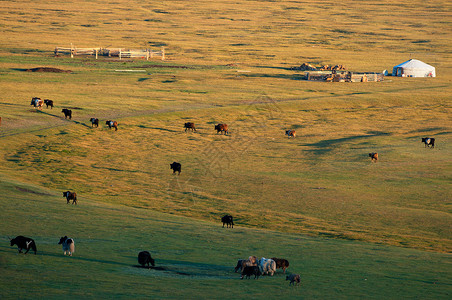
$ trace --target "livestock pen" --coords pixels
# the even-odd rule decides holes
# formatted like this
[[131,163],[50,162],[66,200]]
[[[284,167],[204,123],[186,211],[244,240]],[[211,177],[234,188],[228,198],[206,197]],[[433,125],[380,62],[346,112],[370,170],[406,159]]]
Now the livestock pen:
[[70,55],[71,57],[83,55],[95,56],[96,60],[100,56],[115,57],[119,57],[120,61],[123,58],[139,58],[148,60],[155,57],[159,57],[163,60],[165,60],[165,48],[163,47],[158,51],[150,49],[136,49],[114,48],[103,48],[99,47],[87,48],[81,48],[75,47],[71,45],[71,47],[55,47],[54,54],[55,56],[59,56],[61,54],[66,55]]

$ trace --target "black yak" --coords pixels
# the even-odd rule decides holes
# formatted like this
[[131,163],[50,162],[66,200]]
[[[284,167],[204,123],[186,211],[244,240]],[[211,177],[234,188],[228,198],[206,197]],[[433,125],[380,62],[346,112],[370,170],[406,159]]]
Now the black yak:
[[174,170],[173,171],[173,175],[175,172],[179,172],[178,173],[179,176],[181,172],[181,164],[177,162],[172,162],[174,163],[170,164],[170,169]]
[[233,221],[233,217],[230,215],[226,215],[222,217],[221,220],[223,223],[223,228],[224,228],[225,223],[228,229],[229,227],[229,225],[232,229],[234,224]]
[[151,254],[147,251],[141,251],[143,252],[139,252],[138,256],[138,260],[139,264],[141,264],[144,268],[146,264],[148,268],[150,263],[153,266],[155,266],[155,262],[153,258],[152,260]]
[[254,275],[254,278],[257,279],[258,279],[261,274],[260,268],[257,266],[245,266],[242,271],[241,274],[241,279],[243,279],[245,275],[248,279],[249,279],[251,275]]
[[65,119],[69,117],[70,120],[72,117],[72,110],[64,108],[65,109],[62,109],[63,114],[64,112],[65,118]]

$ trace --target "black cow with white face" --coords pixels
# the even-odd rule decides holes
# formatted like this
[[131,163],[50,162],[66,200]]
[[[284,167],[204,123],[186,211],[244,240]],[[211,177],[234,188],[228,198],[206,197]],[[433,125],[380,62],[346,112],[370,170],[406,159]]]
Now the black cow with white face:
[[431,138],[425,137],[426,138],[421,138],[421,140],[425,145],[425,147],[429,147],[434,148],[435,142],[435,138]]
[[26,255],[31,248],[33,250],[35,255],[36,255],[37,251],[36,245],[34,240],[30,238],[22,236],[17,236],[17,237],[11,240],[10,243],[11,246],[16,245],[18,246],[18,249],[19,253],[22,253],[22,250],[25,249],[26,249],[26,251],[25,253]]

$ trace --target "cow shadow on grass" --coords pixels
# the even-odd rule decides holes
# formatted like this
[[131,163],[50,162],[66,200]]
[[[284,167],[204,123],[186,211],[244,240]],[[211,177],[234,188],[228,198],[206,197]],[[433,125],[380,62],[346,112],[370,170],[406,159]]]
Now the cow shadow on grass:
[[[41,110],[37,110],[35,111],[46,115],[47,115],[55,117],[59,119],[62,119],[62,116],[51,113]],[[93,127],[89,125],[85,123],[84,123],[71,119],[64,119],[65,121],[72,122],[76,124],[84,126],[88,128],[89,128]]]
[[160,127],[148,127],[146,128],[158,130],[165,131],[173,133],[183,132],[184,130],[181,126],[181,130],[174,130],[166,128]]
[[0,252],[3,256],[7,253],[18,255],[30,256],[32,258],[41,256],[44,257],[50,257],[60,259],[69,259],[73,261],[80,261],[92,263],[98,263],[129,268],[131,267],[138,270],[147,270],[159,272],[161,274],[153,273],[152,276],[177,277],[187,277],[205,279],[238,279],[239,275],[231,276],[233,271],[233,267],[213,264],[198,263],[194,262],[160,259],[156,258],[156,266],[145,267],[135,264],[131,265],[130,263],[131,259],[136,261],[136,257],[129,256],[123,257],[124,262],[94,258],[75,256],[67,257],[60,253],[49,252],[40,250],[38,245],[38,251],[36,255],[28,253],[29,254],[19,254],[16,247],[0,246]]
[[211,264],[199,263],[193,262],[172,260],[156,259],[156,266],[152,267],[153,266],[148,267],[139,265],[133,265],[134,268],[141,269],[151,270],[156,271],[160,271],[160,274],[152,274],[155,276],[180,277],[187,277],[205,279],[238,279],[241,274],[233,274],[236,276],[231,276],[233,271],[233,267]]

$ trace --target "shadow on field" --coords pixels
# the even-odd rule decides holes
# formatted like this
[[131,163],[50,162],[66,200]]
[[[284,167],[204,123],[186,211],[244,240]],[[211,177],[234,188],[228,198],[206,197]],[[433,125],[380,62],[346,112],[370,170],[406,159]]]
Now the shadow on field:
[[241,275],[234,276],[230,276],[230,272],[233,272],[233,267],[229,267],[212,264],[197,263],[184,261],[162,260],[158,260],[157,263],[161,262],[161,265],[152,267],[144,267],[140,265],[134,265],[132,266],[138,269],[146,269],[150,270],[161,271],[160,276],[167,276],[174,277],[172,276],[194,277],[216,279],[237,279]]
[[286,70],[288,71],[292,70],[292,67],[284,67],[268,66],[252,66],[258,68],[274,69]]
[[18,106],[19,107],[20,106],[21,107],[24,105],[11,103],[0,102],[0,105],[14,106]]
[[[110,261],[106,260],[89,258],[76,256],[74,253],[74,256],[68,257],[65,258],[78,261],[94,262],[115,265],[128,266],[128,264],[114,261]],[[35,255],[34,253],[30,252],[26,254],[19,254],[16,246],[12,247],[10,247],[0,246],[0,254],[1,252],[8,253],[14,253],[18,255],[25,255],[34,257]],[[37,252],[36,256],[54,257],[57,258],[64,258],[66,257],[61,253],[50,253],[39,249],[39,243],[37,246]]]
[[264,74],[260,73],[262,74],[240,74],[240,76],[251,78],[277,78],[281,79],[300,80],[304,80],[305,76],[304,75],[296,74],[289,75],[287,74]]
[[[75,123],[75,124],[84,126],[88,128],[91,128],[91,126],[86,124],[72,119],[68,120],[69,119],[63,119],[63,117],[59,115],[57,115],[47,112],[41,110],[37,110],[35,111],[46,115],[47,115],[55,117],[59,119],[60,119]],[[81,109],[79,108],[71,108],[74,109]]]
[[368,135],[361,135],[353,136],[342,138],[335,139],[323,140],[319,142],[310,144],[305,144],[305,146],[309,146],[317,148],[318,149],[312,150],[305,150],[307,151],[311,151],[315,152],[320,150],[322,152],[327,152],[332,150],[332,149],[328,147],[333,147],[338,144],[349,142],[354,140],[365,139],[380,136],[387,136],[391,135],[391,133],[375,131],[370,131]]
[[183,132],[183,130],[172,130],[167,128],[157,127],[146,127],[152,129],[165,131],[175,133]]
[[443,131],[445,132],[437,133],[434,134],[436,135],[450,134],[452,132],[448,131],[445,131],[443,130],[447,130],[446,128],[442,127],[431,127],[429,128],[425,128],[412,131],[408,132],[411,134],[416,133],[426,133],[442,131]]

